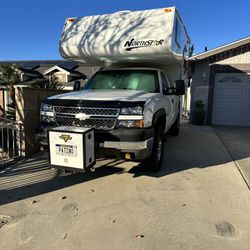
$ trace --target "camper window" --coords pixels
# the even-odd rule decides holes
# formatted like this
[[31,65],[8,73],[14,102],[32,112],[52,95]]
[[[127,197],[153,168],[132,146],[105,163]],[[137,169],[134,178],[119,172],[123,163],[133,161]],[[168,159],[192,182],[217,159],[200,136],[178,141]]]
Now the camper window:
[[180,22],[179,18],[176,18],[175,25],[175,41],[179,48],[183,47],[185,44],[185,32],[181,22]]

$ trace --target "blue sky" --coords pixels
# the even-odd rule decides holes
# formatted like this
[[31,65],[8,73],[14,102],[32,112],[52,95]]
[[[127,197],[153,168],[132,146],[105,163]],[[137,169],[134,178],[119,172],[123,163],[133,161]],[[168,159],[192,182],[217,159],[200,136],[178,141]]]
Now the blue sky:
[[124,1],[114,0],[76,0],[72,1],[68,0],[44,0],[40,1],[22,0],[11,0],[7,1],[2,1],[0,5],[0,15],[1,19],[0,26],[0,60],[32,60],[61,59],[58,50],[58,43],[64,22],[67,17],[82,16],[115,12],[121,10],[141,10],[145,9],[166,7],[176,5],[187,28],[189,34],[195,46],[195,53],[202,52],[206,46],[210,49],[250,35],[250,0],[240,0],[236,1],[228,0],[177,0],[173,1],[151,0],[128,0]]

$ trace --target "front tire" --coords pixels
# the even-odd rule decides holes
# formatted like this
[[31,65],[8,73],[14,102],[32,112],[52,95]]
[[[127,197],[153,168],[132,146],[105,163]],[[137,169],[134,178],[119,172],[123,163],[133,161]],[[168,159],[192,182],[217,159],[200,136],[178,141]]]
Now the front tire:
[[178,136],[179,132],[180,122],[180,115],[179,113],[174,123],[169,130],[169,134],[172,136]]
[[149,170],[155,172],[160,170],[161,168],[163,156],[164,146],[164,130],[162,126],[159,126],[155,128],[155,131],[154,142],[151,156],[147,159],[146,159],[144,163],[146,166],[147,170]]

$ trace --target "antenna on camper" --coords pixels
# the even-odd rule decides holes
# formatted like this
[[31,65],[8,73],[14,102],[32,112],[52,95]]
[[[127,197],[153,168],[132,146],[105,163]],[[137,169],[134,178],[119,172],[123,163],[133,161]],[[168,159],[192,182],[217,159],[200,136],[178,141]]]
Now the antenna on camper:
[[205,52],[209,51],[208,50],[207,46],[205,46]]

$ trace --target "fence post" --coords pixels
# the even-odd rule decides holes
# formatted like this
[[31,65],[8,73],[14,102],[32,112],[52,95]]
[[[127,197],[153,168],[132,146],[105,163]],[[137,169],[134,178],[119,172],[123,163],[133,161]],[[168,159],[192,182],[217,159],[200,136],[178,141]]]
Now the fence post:
[[17,136],[16,140],[17,138],[17,145],[18,151],[18,155],[22,157],[25,155],[23,155],[22,144],[23,146],[22,141],[22,123],[20,120],[16,125]]

